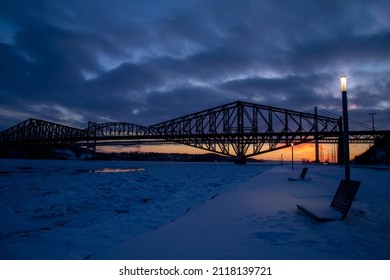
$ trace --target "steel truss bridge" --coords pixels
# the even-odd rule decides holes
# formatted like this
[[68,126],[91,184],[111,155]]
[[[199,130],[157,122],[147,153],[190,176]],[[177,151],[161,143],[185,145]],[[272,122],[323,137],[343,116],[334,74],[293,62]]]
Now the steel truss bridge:
[[[87,129],[81,129],[38,119],[29,119],[0,133],[0,145],[4,147],[12,147],[34,149],[42,147],[62,147],[72,145],[79,145],[95,148],[100,145],[133,145],[178,143],[224,155],[236,157],[242,161],[249,157],[285,148],[292,144],[297,145],[305,143],[316,143],[316,158],[318,162],[318,143],[342,143],[342,119],[340,118],[318,115],[316,109],[314,114],[237,101],[149,126],[142,126],[130,123],[122,122],[97,123],[89,122]],[[349,143],[372,143],[390,132],[381,130],[360,130],[349,132]],[[338,159],[343,160],[342,145],[339,145]]]

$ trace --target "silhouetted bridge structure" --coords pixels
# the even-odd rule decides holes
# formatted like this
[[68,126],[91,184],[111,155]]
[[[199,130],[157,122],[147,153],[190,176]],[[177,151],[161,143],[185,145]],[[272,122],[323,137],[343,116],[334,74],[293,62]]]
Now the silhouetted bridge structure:
[[[94,148],[98,145],[133,145],[178,143],[224,155],[236,157],[242,161],[249,157],[285,148],[292,144],[297,145],[305,143],[316,143],[316,158],[318,162],[318,143],[342,143],[342,121],[341,117],[320,116],[315,109],[314,113],[301,112],[245,102],[237,101],[149,126],[142,126],[130,123],[120,122],[98,123],[89,122],[87,129],[81,129],[37,119],[29,119],[0,133],[0,144],[4,147],[14,147],[24,149],[33,149],[43,147],[62,147],[72,145],[80,145]],[[389,133],[390,131],[370,130],[361,130],[357,131],[350,131],[349,141],[356,143],[371,143]],[[339,145],[338,154],[339,161],[343,159],[342,145]]]

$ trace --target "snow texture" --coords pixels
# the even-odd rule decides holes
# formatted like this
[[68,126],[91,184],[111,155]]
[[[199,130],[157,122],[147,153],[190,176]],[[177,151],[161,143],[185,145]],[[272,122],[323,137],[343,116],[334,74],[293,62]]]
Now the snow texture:
[[326,213],[333,196],[344,173],[344,169],[337,166],[305,165],[310,168],[307,175],[311,180],[290,182],[288,178],[298,176],[303,166],[296,165],[295,171],[291,171],[291,166],[278,166],[270,164],[249,164],[244,166],[227,163],[117,162],[108,161],[4,160],[0,161],[0,259],[334,259],[390,259],[390,216],[389,191],[390,170],[370,168],[352,168],[351,173],[353,179],[363,181],[346,220],[318,223],[298,211],[296,205],[301,204],[321,209]]

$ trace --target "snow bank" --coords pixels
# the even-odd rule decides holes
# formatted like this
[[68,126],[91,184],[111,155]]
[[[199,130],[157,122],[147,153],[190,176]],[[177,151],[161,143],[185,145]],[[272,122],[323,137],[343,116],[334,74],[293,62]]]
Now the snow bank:
[[390,177],[390,171],[381,171],[373,169],[357,168],[352,171],[352,178],[363,182],[356,199],[346,220],[323,223],[318,223],[297,211],[296,204],[311,202],[326,211],[343,175],[343,169],[338,167],[309,165],[308,181],[287,182],[287,178],[295,175],[286,167],[276,167],[243,183],[240,187],[219,196],[191,212],[180,219],[154,231],[132,238],[125,243],[106,251],[95,254],[91,258],[102,259],[389,259],[390,253],[389,203],[390,193],[388,185]]

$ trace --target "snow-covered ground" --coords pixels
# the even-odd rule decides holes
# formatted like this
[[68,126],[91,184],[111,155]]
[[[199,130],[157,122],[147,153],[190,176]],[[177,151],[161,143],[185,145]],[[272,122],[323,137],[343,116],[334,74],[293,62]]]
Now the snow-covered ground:
[[[352,179],[362,181],[360,189],[345,221],[318,223],[297,211],[297,204],[313,205],[324,209],[328,207],[345,170],[339,166],[309,165],[307,176],[310,180],[290,182],[287,177],[298,177],[303,166],[296,164],[294,173],[289,166],[275,166],[264,164],[249,164],[244,166],[225,163],[184,163],[116,162],[52,161],[0,160],[0,214],[0,258],[7,259],[238,259],[390,259],[390,170],[381,168],[355,167],[351,170]],[[98,171],[104,168],[129,168],[110,171],[128,171],[106,173]]]
[[230,163],[186,163],[164,162],[147,162],[52,160],[14,160],[0,159],[0,259],[83,259],[95,253],[125,241],[130,238],[153,230],[183,216],[193,208],[221,193],[227,192],[249,178],[272,166],[265,164],[250,164],[246,166],[235,165]]

